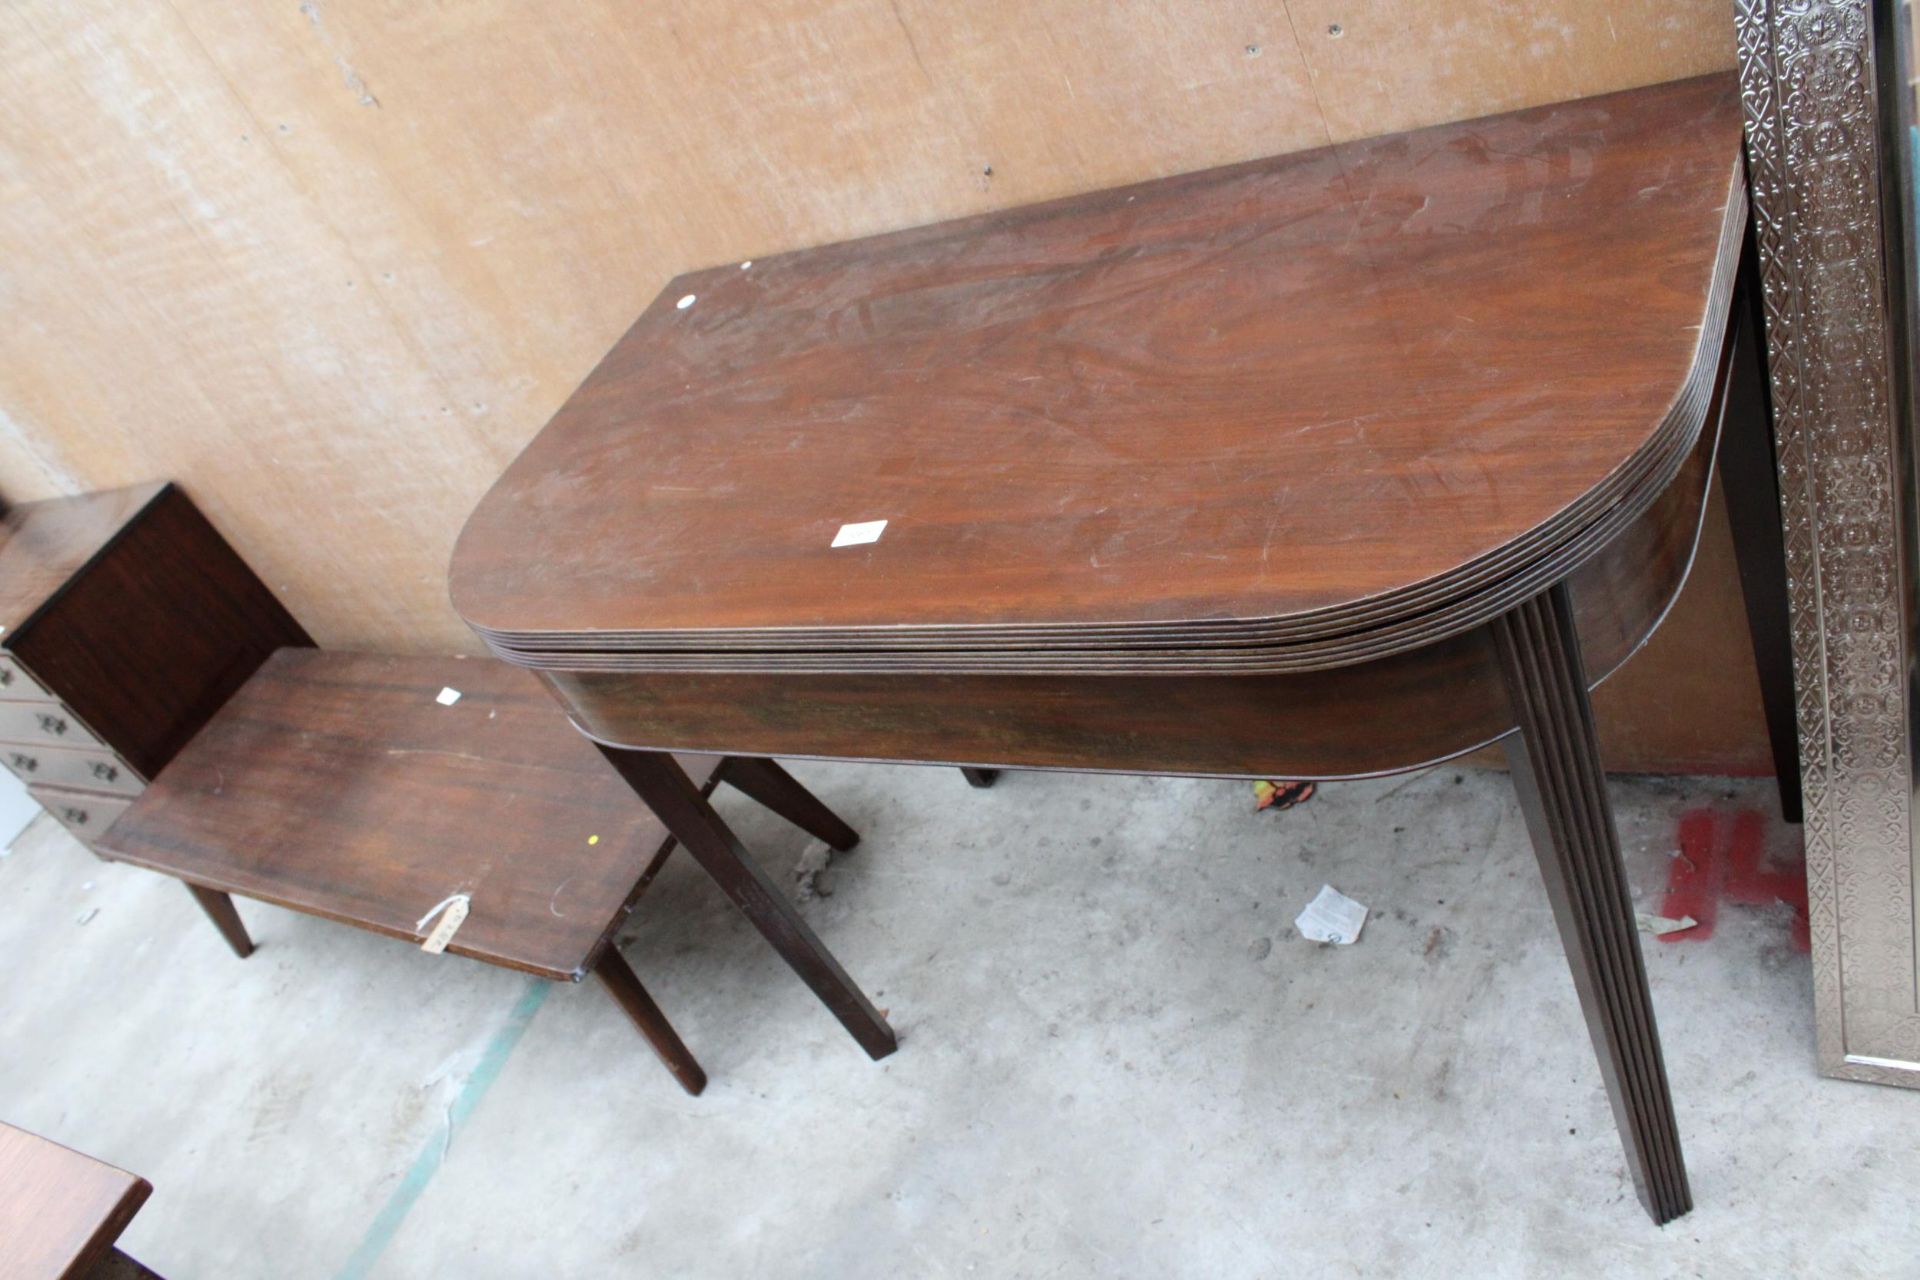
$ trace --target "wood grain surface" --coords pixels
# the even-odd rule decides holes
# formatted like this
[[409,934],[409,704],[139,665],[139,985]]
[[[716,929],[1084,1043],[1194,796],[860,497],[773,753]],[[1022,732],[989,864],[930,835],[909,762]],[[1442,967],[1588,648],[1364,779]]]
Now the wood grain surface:
[[[452,570],[454,604],[484,636],[522,650],[553,636],[588,650],[780,648],[797,635],[854,650],[929,631],[961,650],[979,633],[1011,632],[1028,648],[1070,644],[1065,632],[1185,634],[1199,627],[1279,644],[1406,614],[1495,579],[1629,498],[1651,499],[1654,466],[1685,456],[1712,386],[1744,210],[1734,81],[1713,76],[1238,166],[688,275],[671,284],[489,494],[462,535]],[[887,519],[878,542],[832,547],[842,522]]]
[[0,1123],[0,1271],[10,1280],[78,1280],[111,1251],[114,1242],[153,1191],[147,1180],[5,1123]]
[[[546,670],[537,672],[587,733],[612,746],[1029,768],[1218,776],[1326,778],[1366,776],[1437,762],[1492,741],[1514,728],[1491,633],[1486,626],[1361,665],[1300,674],[1215,675],[650,673]],[[1719,426],[1717,416],[1661,499],[1577,572],[1569,584],[1589,675],[1603,682],[1644,644],[1678,596],[1697,545]]]
[[[608,746],[1063,769],[1323,778],[1392,772],[1451,757],[1503,735],[1520,722],[1508,698],[1488,624],[1437,639],[1405,640],[1363,661],[1290,675],[1235,669],[1231,650],[1213,649],[1190,670],[1149,675],[1103,666],[1083,652],[1057,672],[997,672],[963,666],[966,655],[939,652],[924,671],[650,672],[624,665],[636,655],[569,652],[539,672],[583,729]],[[1728,394],[1734,361],[1754,350],[1735,341],[1750,311],[1735,304],[1710,339],[1713,392],[1691,450],[1648,507],[1623,525],[1602,516],[1578,539],[1544,556],[1564,595],[1594,682],[1604,679],[1638,649],[1668,613],[1695,558],[1724,417],[1738,411],[1748,430],[1753,407]],[[1551,465],[1551,440],[1542,442],[1543,465]]]
[[[1267,645],[1220,633],[1186,640],[1186,648],[1153,649],[1135,646],[1085,647],[1078,634],[1056,633],[1052,645],[963,650],[933,641],[908,646],[891,638],[875,652],[806,648],[786,653],[728,651],[606,652],[582,648],[523,651],[495,643],[494,650],[520,665],[570,672],[665,671],[800,673],[821,671],[926,674],[961,672],[1235,675],[1322,671],[1361,663],[1436,642],[1469,631],[1574,573],[1584,581],[1638,593],[1643,575],[1665,584],[1664,566],[1677,557],[1690,564],[1698,540],[1714,432],[1710,431],[1683,457],[1648,481],[1652,493],[1643,500],[1618,502],[1596,520],[1495,583],[1434,608],[1408,612],[1389,623],[1316,640]],[[1642,642],[1648,629],[1634,608],[1614,610],[1610,625]],[[1704,424],[1717,429],[1726,411],[1727,398],[1718,392],[1706,409]],[[1725,380],[1735,351],[1729,342],[1719,354],[1717,379]]]
[[[85,567],[62,583],[32,617],[6,634],[4,645],[40,686],[57,695],[80,723],[61,740],[79,735],[81,724],[146,777],[152,777],[277,647],[311,644],[308,634],[176,485],[165,485]],[[8,521],[69,503],[62,499],[16,507]],[[115,494],[79,499],[88,508],[115,501]],[[141,498],[145,487],[125,491],[122,504]]]
[[0,515],[0,637],[11,636],[33,619],[52,597],[104,551],[164,491],[164,483],[150,481],[139,485],[79,495],[67,500],[17,503]]
[[[668,836],[529,673],[486,659],[410,658],[289,648],[275,654],[98,842],[104,854],[224,892],[256,898],[400,938],[422,940],[450,895],[470,894],[470,911],[446,950],[558,979],[577,980],[588,970]],[[688,760],[698,786],[711,778],[718,761]],[[461,694],[450,706],[436,700],[447,687]]]

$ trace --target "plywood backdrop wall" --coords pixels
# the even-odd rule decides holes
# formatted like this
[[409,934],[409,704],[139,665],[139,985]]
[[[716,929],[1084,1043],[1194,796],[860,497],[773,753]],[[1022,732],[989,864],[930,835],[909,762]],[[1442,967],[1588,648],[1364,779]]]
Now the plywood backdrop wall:
[[16,500],[161,476],[178,478],[323,643],[421,650],[476,647],[445,602],[444,571],[455,534],[481,493],[670,275],[682,269],[1215,164],[1723,68],[1734,58],[1727,0],[889,0],[312,0],[16,1],[0,11],[0,490]]

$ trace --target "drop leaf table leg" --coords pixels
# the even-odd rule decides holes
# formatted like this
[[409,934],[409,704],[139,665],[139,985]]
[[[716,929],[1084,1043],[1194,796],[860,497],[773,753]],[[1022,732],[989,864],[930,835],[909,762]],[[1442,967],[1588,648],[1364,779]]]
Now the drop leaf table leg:
[[600,751],[673,835],[703,867],[874,1060],[890,1055],[898,1047],[892,1029],[760,867],[756,864],[669,753],[620,749],[600,745]]
[[1604,780],[1569,594],[1563,583],[1508,612],[1492,626],[1519,734],[1507,746],[1510,766],[1640,1199],[1657,1223],[1665,1223],[1689,1211],[1691,1199],[1628,887]]

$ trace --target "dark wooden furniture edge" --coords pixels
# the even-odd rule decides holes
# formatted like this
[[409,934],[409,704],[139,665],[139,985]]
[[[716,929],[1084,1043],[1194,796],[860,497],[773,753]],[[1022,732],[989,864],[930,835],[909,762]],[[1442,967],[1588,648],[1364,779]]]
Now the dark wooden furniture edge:
[[149,514],[157,502],[171,493],[181,491],[178,483],[169,479],[118,486],[104,492],[134,491],[151,486],[152,492],[131,512],[111,536],[106,539],[26,616],[6,625],[6,636],[26,630],[48,612],[52,605],[67,593],[72,583],[97,564],[127,538],[136,525]]
[[1773,427],[1772,395],[1764,352],[1764,311],[1753,225],[1749,223],[1738,304],[1746,309],[1738,329],[1728,426],[1723,430],[1719,461],[1744,604],[1747,613],[1782,814],[1786,822],[1801,823],[1803,811],[1787,565]]
[[148,1180],[137,1175],[128,1174],[135,1180],[127,1196],[89,1241],[87,1247],[88,1254],[86,1263],[68,1274],[83,1278],[90,1268],[97,1265],[106,1257],[117,1251],[114,1246],[120,1236],[152,1195],[153,1187]]
[[[75,1159],[112,1172],[128,1180],[111,1210],[101,1218],[75,1252],[62,1276],[74,1280],[82,1280],[115,1251],[113,1245],[152,1195],[153,1187],[147,1179],[49,1138],[14,1125],[0,1125],[18,1136],[61,1151]],[[0,1241],[0,1263],[5,1263],[4,1241]]]

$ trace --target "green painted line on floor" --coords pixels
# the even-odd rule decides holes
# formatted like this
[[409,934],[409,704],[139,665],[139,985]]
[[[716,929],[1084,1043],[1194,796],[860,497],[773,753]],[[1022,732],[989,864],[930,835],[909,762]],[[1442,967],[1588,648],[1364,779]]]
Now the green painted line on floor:
[[477,1065],[460,1089],[446,1115],[362,1237],[357,1247],[335,1274],[337,1280],[363,1280],[403,1224],[404,1220],[439,1170],[455,1134],[495,1081],[553,984],[545,979],[533,978],[502,1026],[491,1037]]

